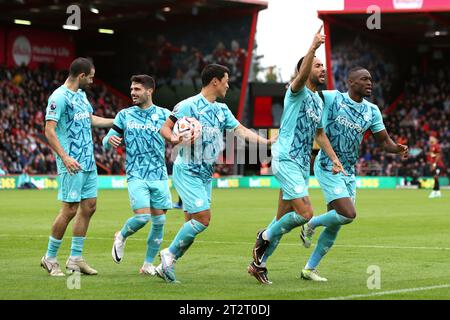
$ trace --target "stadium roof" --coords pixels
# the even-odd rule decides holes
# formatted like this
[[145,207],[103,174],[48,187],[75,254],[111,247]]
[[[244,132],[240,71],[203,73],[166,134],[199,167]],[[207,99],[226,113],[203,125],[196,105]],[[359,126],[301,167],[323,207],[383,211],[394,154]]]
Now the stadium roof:
[[[337,26],[348,30],[352,33],[359,32],[364,33],[369,37],[399,45],[410,45],[425,44],[432,45],[436,47],[450,47],[450,12],[398,12],[382,13],[381,18],[381,28],[372,30],[368,29],[366,24],[369,14],[365,13],[325,12],[319,12],[319,17],[333,26]],[[331,27],[331,37],[334,31]]]
[[123,28],[129,28],[132,21],[132,26],[136,27],[136,22],[141,22],[145,25],[150,24],[167,22],[173,24],[187,16],[196,16],[201,19],[217,13],[226,15],[241,12],[257,11],[267,8],[267,1],[253,0],[135,0],[117,0],[113,1],[105,0],[83,0],[79,1],[69,0],[0,0],[0,25],[13,25],[14,19],[31,20],[32,26],[51,29],[62,28],[71,13],[66,13],[67,7],[74,4],[79,6],[81,10],[81,23],[84,30],[95,30],[100,27]]

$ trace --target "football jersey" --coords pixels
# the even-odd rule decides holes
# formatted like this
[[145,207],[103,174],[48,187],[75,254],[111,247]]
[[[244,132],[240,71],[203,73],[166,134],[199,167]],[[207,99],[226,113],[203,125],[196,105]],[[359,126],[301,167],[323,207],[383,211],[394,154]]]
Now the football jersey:
[[[326,134],[335,152],[342,164],[348,174],[355,174],[355,166],[359,157],[359,148],[365,132],[370,129],[374,134],[385,129],[383,122],[381,113],[378,107],[364,99],[359,103],[354,101],[349,97],[348,92],[342,93],[336,90],[322,91],[324,96],[323,126]],[[318,155],[320,167],[331,172],[332,166],[332,162],[324,152],[320,150]]]
[[160,129],[170,114],[170,110],[153,105],[146,109],[142,109],[137,106],[133,106],[122,110],[117,114],[114,120],[114,125],[123,131],[123,140],[126,150],[126,163],[125,167],[128,181],[135,179],[147,180],[151,181],[160,180],[167,180],[168,176],[165,161],[165,140],[160,134]]
[[[76,92],[69,90],[66,86],[62,85],[54,91],[48,100],[45,117],[46,121],[52,120],[57,122],[56,133],[58,139],[62,147],[66,153],[80,164],[82,171],[92,171],[96,170],[91,125],[91,118],[93,109],[86,96],[85,92],[80,89]],[[57,169],[59,173],[64,173],[68,171],[60,157],[56,154]]]
[[318,94],[313,92],[305,86],[302,89],[295,93],[292,92],[291,87],[288,88],[284,98],[284,109],[282,115],[278,139],[272,148],[272,155],[280,160],[292,160],[298,163],[305,170],[309,168],[310,164],[312,146],[317,128],[322,128],[321,118],[322,118],[323,103]]
[[201,94],[199,94],[182,101],[177,104],[171,114],[178,120],[184,116],[196,118],[201,124],[202,128],[201,138],[200,136],[193,145],[180,145],[175,165],[183,165],[191,175],[198,175],[205,180],[210,179],[214,171],[214,165],[220,153],[224,148],[223,134],[224,130],[237,128],[239,123],[226,104],[217,102],[211,103]]

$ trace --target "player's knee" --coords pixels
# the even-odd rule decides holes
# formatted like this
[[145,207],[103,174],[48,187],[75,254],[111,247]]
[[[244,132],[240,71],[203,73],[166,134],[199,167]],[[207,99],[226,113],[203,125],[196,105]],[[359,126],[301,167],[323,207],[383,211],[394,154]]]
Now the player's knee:
[[313,218],[313,209],[312,207],[308,207],[305,209],[301,211],[303,212],[295,212],[299,215],[304,219],[308,221]]
[[92,204],[94,205],[89,206],[88,211],[89,216],[91,216],[95,213],[96,209],[96,204]]
[[95,213],[96,209],[96,203],[88,203],[83,209],[83,214],[88,217],[90,218]]
[[[348,209],[342,210],[339,212],[338,213],[343,216],[349,219],[350,219],[354,220],[356,217],[356,211],[353,207],[352,209]],[[349,224],[351,222],[350,220]]]
[[198,222],[202,223],[205,227],[208,227],[210,223],[210,219],[211,219],[210,217],[206,217],[204,218],[200,221]]
[[64,207],[61,211],[61,215],[70,220],[76,215],[78,207],[78,204],[69,204],[68,206]]

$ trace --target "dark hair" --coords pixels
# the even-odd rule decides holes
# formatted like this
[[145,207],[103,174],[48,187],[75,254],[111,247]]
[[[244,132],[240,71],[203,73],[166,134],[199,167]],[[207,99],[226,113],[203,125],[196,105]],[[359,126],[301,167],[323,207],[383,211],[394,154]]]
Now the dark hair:
[[139,83],[143,85],[145,89],[155,89],[155,82],[153,78],[151,76],[147,75],[143,74],[145,75],[133,75],[130,80],[133,82]]
[[[299,72],[302,64],[305,57],[305,56],[301,58],[298,62],[296,68],[297,72]],[[314,58],[316,57],[315,55]]]
[[89,75],[91,71],[91,69],[95,69],[93,64],[89,59],[81,57],[79,57],[72,62],[69,69],[69,75],[72,77],[76,77],[82,73],[86,74],[84,75]]
[[296,68],[297,72],[299,72],[301,67],[301,63],[302,64],[305,57],[302,57],[298,62]]
[[367,69],[361,66],[354,66],[356,67],[352,67],[348,72],[348,78],[350,78],[351,74],[352,74],[358,71],[363,70],[367,70]]
[[220,81],[224,77],[225,73],[230,73],[228,68],[222,65],[216,64],[210,64],[206,66],[205,66],[201,73],[202,85],[204,87],[206,87],[211,82],[213,78],[217,78]]

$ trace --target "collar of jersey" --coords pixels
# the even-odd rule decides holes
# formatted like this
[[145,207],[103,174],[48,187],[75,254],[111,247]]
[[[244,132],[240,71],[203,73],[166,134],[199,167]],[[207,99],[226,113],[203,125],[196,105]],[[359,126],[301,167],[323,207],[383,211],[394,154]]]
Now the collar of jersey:
[[139,106],[135,105],[132,106],[138,111],[144,112],[148,112],[152,111],[155,107],[155,106],[153,103],[149,108],[145,109],[141,109]]
[[83,91],[80,89],[79,88],[77,92],[75,92],[71,90],[66,86],[64,84],[60,86],[63,87],[64,90],[72,96],[78,94],[82,93]]
[[212,103],[207,100],[206,97],[204,97],[202,93],[199,93],[198,96],[208,104],[206,105],[211,105],[211,106],[216,104],[217,100],[216,101]]
[[364,100],[364,98],[362,102],[359,102],[359,103],[351,99],[348,93],[349,92],[346,92],[343,94],[346,101],[350,102],[351,103],[346,103],[346,105],[352,108],[358,112],[360,113],[364,113],[363,107],[365,106]]

